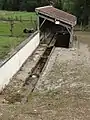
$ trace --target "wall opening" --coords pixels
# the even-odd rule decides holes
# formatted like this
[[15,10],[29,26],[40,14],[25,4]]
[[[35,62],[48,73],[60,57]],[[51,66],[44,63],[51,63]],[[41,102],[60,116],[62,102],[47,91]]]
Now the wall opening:
[[[66,28],[60,25],[55,24],[55,23],[48,20],[46,20],[40,29],[40,35],[43,36],[43,39],[46,40],[48,35],[52,35],[51,36],[53,35],[55,40],[56,40],[55,45],[55,47],[62,47],[69,48],[70,36],[70,35]],[[40,25],[42,23],[44,19],[42,18],[40,18]]]
[[71,35],[67,32],[62,32],[64,33],[58,33],[56,36],[56,41],[55,46],[58,47],[62,47],[69,48],[70,36]]

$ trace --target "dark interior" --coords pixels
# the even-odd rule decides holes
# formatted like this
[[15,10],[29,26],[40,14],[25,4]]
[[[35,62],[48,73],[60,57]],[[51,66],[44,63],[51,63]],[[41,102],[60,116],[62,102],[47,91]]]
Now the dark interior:
[[[69,48],[70,36],[70,35],[65,27],[61,26],[62,25],[57,25],[54,23],[50,21],[46,20],[40,29],[41,34],[40,32],[41,36],[43,35],[43,38],[47,38],[45,37],[48,36],[50,34],[54,36],[54,40],[55,38],[56,40],[55,46],[58,47],[62,47]],[[40,25],[42,23],[44,19],[40,18]]]
[[69,48],[69,46],[70,34],[68,33],[58,33],[56,36],[56,41],[55,46],[58,47],[62,47]]

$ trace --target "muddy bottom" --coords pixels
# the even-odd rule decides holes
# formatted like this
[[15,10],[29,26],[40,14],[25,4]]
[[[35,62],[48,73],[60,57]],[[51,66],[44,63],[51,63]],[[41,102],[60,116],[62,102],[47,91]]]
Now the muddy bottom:
[[47,65],[45,70],[39,80],[37,84],[33,93],[28,96],[28,101],[26,104],[22,104],[18,102],[14,104],[2,103],[0,103],[0,120],[90,120],[90,54],[89,45],[86,43],[81,42],[78,44],[79,43],[74,43],[74,48],[67,49],[63,48],[55,48]]

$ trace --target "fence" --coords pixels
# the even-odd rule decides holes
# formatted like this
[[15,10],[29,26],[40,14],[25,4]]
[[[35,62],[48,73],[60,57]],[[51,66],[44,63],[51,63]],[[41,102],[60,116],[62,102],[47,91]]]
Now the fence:
[[31,29],[32,27],[34,30],[34,32],[37,28],[36,19],[34,19],[31,17],[28,19],[23,19],[21,16],[17,17],[17,16],[14,18],[10,17],[6,18],[2,18],[4,17],[0,18],[0,36],[9,36],[13,37],[14,36],[18,37],[22,36],[26,36],[28,34],[24,34],[23,31],[25,28]]
[[2,17],[0,15],[0,61],[2,61],[8,57],[9,57],[16,47],[18,45],[28,37],[32,34],[28,33],[24,33],[24,29],[26,28],[30,30],[31,29],[33,28],[34,33],[35,32],[37,28],[36,21],[36,19],[31,16],[27,18],[23,18],[22,16],[14,16],[13,18],[11,17],[4,17],[6,16]]

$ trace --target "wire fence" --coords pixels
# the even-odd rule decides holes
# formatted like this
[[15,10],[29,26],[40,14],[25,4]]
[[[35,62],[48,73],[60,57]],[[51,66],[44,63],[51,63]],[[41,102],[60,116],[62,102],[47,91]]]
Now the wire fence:
[[31,18],[27,17],[30,19],[24,19],[20,16],[21,17],[16,17],[12,18],[12,17],[5,18],[1,17],[0,20],[0,58],[1,62],[2,60],[7,58],[8,57],[12,54],[16,47],[17,46],[22,42],[29,36],[33,33],[24,32],[25,29],[30,30],[34,29],[33,30],[33,32],[36,31],[37,28],[36,19],[32,19],[34,18],[30,17]]
[[20,15],[20,17],[15,16],[17,17],[12,18],[12,17],[5,18],[1,17],[0,20],[0,36],[9,36],[13,37],[14,36],[15,37],[16,36],[20,37],[19,36],[23,37],[21,36],[26,36],[29,34],[26,34],[22,31],[25,29],[30,29],[28,30],[33,29],[35,31],[37,28],[36,19],[33,19],[31,16],[30,19],[23,19]]

